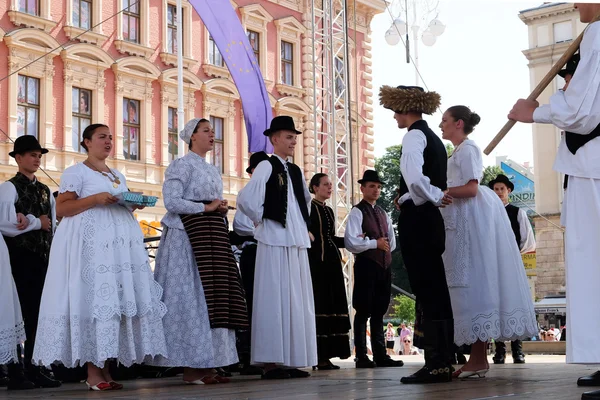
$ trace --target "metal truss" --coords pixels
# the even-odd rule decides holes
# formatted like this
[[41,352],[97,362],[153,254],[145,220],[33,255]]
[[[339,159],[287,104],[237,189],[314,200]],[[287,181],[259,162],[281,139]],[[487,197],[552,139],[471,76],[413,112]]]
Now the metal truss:
[[[352,207],[352,151],[349,85],[349,66],[347,12],[346,0],[312,0],[312,54],[313,76],[313,127],[315,135],[315,152],[316,172],[328,173],[334,185],[332,202],[336,223],[336,235],[343,235],[346,220]],[[353,256],[347,251],[345,255],[344,271],[348,300],[352,293],[353,278],[352,274]]]

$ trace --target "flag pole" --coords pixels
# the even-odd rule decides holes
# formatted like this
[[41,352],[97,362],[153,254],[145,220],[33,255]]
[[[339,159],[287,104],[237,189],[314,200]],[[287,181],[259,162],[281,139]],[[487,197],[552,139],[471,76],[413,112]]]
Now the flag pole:
[[[176,34],[177,46],[177,77],[178,83],[177,87],[178,103],[177,113],[178,131],[183,129],[185,124],[184,117],[184,110],[183,106],[184,102],[183,89],[184,89],[183,82],[183,40],[182,23],[183,17],[182,0],[177,0],[176,5],[177,12],[176,21],[177,30]],[[178,158],[183,157],[184,153],[185,144],[178,134]]]

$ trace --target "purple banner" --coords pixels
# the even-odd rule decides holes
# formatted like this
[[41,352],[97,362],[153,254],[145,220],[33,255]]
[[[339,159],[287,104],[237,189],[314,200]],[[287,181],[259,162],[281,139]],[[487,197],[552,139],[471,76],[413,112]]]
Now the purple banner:
[[262,134],[269,126],[272,116],[272,111],[269,98],[259,66],[246,34],[238,17],[229,0],[190,0],[191,4],[202,19],[228,68],[239,93],[242,104],[248,138],[250,152],[264,151],[271,154],[273,149],[267,137]]

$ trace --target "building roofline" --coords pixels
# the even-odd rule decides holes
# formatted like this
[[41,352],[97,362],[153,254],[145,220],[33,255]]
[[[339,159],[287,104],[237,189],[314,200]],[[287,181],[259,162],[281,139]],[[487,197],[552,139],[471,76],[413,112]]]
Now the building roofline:
[[523,10],[518,13],[522,14],[528,12],[535,11],[543,9],[557,6],[566,4],[570,4],[566,2],[553,2],[551,3],[543,4],[540,6],[527,9]]

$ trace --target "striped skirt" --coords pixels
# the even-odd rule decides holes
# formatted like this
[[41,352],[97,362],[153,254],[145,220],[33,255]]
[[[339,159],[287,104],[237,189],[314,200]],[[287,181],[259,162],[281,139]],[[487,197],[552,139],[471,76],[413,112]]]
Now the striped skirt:
[[228,230],[224,222],[223,216],[218,212],[210,213],[205,213],[185,215],[180,216],[190,241],[204,291],[211,328],[247,329],[249,325],[245,298],[239,271],[231,247],[228,234]]

